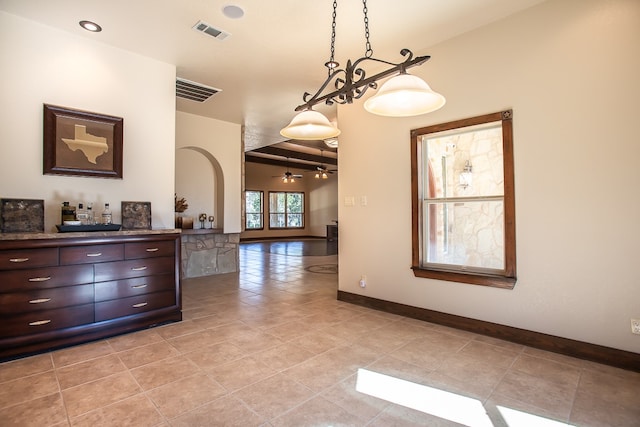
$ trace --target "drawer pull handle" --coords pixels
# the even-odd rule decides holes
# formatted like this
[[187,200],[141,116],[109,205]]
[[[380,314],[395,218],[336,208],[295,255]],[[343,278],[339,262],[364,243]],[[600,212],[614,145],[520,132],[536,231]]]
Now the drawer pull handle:
[[146,252],[156,252],[160,249],[156,247],[157,248],[148,248],[147,247]]
[[51,320],[39,320],[41,321],[37,321],[31,322],[30,321],[29,326],[38,326],[47,324],[51,322]]
[[48,277],[41,277],[29,278],[28,281],[31,282],[42,282],[47,281],[51,279],[51,276],[46,276]]
[[29,258],[12,258],[8,260],[13,263],[20,263],[24,262],[29,261]]
[[29,303],[32,304],[38,304],[45,303],[51,301],[51,298],[40,298],[42,299],[38,299],[30,300]]
[[141,303],[135,304],[131,307],[136,308],[140,308],[145,306],[149,303],[146,302]]
[[143,266],[141,267],[134,267],[130,269],[133,271],[143,271],[147,269],[147,266]]
[[139,284],[141,285],[136,285],[130,286],[134,289],[139,289],[147,287],[147,284]]
[[102,255],[103,254],[99,252],[97,253],[87,253],[86,256],[89,257],[98,257]]

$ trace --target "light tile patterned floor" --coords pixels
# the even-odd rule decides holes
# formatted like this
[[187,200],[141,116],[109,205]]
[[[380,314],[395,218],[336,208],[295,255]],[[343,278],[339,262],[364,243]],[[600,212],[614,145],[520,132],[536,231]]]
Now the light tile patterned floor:
[[[578,360],[428,323],[395,316],[336,301],[337,277],[329,267],[307,271],[305,267],[337,265],[337,256],[291,256],[241,249],[241,273],[184,281],[184,321],[165,326],[0,364],[0,426],[329,426],[530,426],[541,425],[541,418],[558,421],[557,426],[640,426],[640,374]],[[417,410],[357,391],[358,378],[367,374],[359,369],[387,375],[391,382],[409,386],[410,392],[393,391],[388,385],[372,393],[388,394],[391,401],[413,396]],[[454,399],[453,412],[443,413],[447,397]],[[524,417],[524,421],[513,421],[515,416]]]

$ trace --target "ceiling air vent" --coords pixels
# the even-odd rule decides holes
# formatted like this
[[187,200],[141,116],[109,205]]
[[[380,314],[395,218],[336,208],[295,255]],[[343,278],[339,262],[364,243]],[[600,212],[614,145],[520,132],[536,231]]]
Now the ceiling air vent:
[[192,100],[198,102],[204,102],[212,96],[221,91],[222,90],[208,86],[181,78],[176,78],[176,97]]
[[202,21],[198,21],[192,28],[197,31],[201,32],[215,38],[219,40],[223,40],[227,38],[230,34],[222,30],[217,29],[206,23]]

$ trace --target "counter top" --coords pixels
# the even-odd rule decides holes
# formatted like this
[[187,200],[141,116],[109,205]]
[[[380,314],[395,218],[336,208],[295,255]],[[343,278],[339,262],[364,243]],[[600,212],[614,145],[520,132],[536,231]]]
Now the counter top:
[[62,239],[69,238],[96,238],[122,236],[153,235],[170,234],[181,233],[181,229],[156,229],[152,230],[137,230],[115,231],[80,232],[48,233],[0,233],[0,241],[31,240]]
[[223,234],[223,229],[219,228],[204,228],[200,229],[182,229],[182,234]]

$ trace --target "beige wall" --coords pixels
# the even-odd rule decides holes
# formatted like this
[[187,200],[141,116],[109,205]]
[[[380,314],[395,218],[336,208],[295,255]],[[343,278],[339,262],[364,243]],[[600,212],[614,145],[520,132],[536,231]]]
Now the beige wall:
[[[214,223],[214,228],[221,228],[223,221],[217,210],[221,207],[216,202],[216,196],[218,195],[216,171],[211,161],[204,155],[200,152],[190,149],[176,149],[175,186],[175,190],[178,198],[185,198],[189,207],[186,211],[179,215],[193,218],[195,228],[200,228],[200,223],[198,218],[201,213],[206,213],[208,217],[212,214],[215,218]],[[210,228],[209,222],[205,222],[205,227]],[[180,128],[176,130],[180,134]]]
[[[325,180],[314,179],[314,174],[303,170],[292,168],[288,169],[293,173],[303,175],[304,179],[298,179],[293,183],[284,184],[279,177],[285,172],[286,168],[247,162],[245,166],[245,189],[250,190],[264,191],[265,205],[265,230],[245,231],[241,234],[241,238],[287,237],[296,236],[305,236],[326,237],[326,226],[338,218],[337,193],[338,186],[336,173]],[[269,191],[300,191],[305,192],[305,206],[306,220],[304,229],[282,230],[269,230],[268,225],[268,198]]]
[[[519,14],[418,53],[433,55],[424,66],[409,71],[422,77],[447,97],[446,107],[430,115],[400,119],[377,117],[365,112],[360,101],[351,106],[340,106],[338,111],[341,134],[339,195],[340,205],[339,288],[344,291],[640,353],[640,337],[630,333],[630,318],[640,318],[640,275],[637,270],[640,217],[640,146],[637,134],[638,100],[640,96],[640,57],[636,54],[640,37],[640,1],[561,0],[547,2]],[[514,135],[518,282],[513,291],[413,277],[411,269],[410,129],[497,111],[514,108]],[[393,179],[371,180],[358,169],[362,163],[373,169],[395,170]],[[364,290],[357,285],[362,273],[368,276],[368,285]],[[343,202],[346,196],[355,196],[356,205],[348,208]],[[367,196],[367,207],[357,203],[360,196]]]
[[[640,337],[630,334],[629,318],[640,318],[640,277],[636,269],[640,228],[640,168],[636,165],[640,154],[636,126],[640,88],[640,58],[635,54],[640,36],[640,3],[636,1],[554,0],[416,54],[431,54],[434,58],[411,73],[419,74],[447,97],[447,106],[432,115],[402,119],[381,118],[365,113],[360,102],[339,108],[341,134],[339,195],[340,244],[340,290],[627,350],[640,352]],[[46,230],[51,231],[58,219],[60,201],[111,202],[118,222],[120,200],[152,201],[154,228],[173,228],[173,205],[175,150],[190,147],[212,155],[220,165],[224,178],[224,231],[241,231],[240,125],[175,112],[175,67],[0,12],[0,121],[0,197],[46,199]],[[409,129],[496,111],[507,108],[514,109],[518,282],[512,291],[414,278],[411,269],[411,223]],[[48,103],[124,117],[124,180],[117,180],[42,175],[42,103]],[[324,210],[322,219],[313,222],[309,234],[321,234],[324,223],[334,219],[331,206]],[[369,169],[394,171],[392,176],[375,179],[361,170],[364,163]],[[362,273],[368,275],[367,289],[356,285]],[[355,206],[344,206],[344,197],[354,196]],[[407,47],[418,48],[416,41],[409,41]]]
[[[193,216],[196,223],[198,214],[215,212],[215,226],[224,229],[224,233],[239,233],[241,229],[241,163],[242,159],[241,136],[241,125],[217,120],[182,112],[176,112],[176,148],[179,152],[187,151],[178,155],[179,160],[178,167],[188,166],[182,156],[196,157],[198,163],[189,165],[193,168],[206,165],[208,171],[177,172],[178,177],[186,178],[178,183],[184,194],[178,193],[179,197],[185,197],[189,205],[189,210],[185,213]],[[200,187],[199,179],[211,175],[217,172],[214,183],[208,183]],[[212,194],[212,187],[215,183],[215,188]]]
[[[0,83],[0,197],[45,199],[45,231],[55,231],[55,224],[60,224],[60,205],[62,201],[93,203],[99,207],[109,201],[114,214],[114,222],[120,222],[120,201],[150,201],[152,205],[152,227],[157,228],[173,228],[174,147],[175,117],[174,66],[104,45],[84,37],[62,32],[0,11],[0,68],[3,74]],[[43,103],[124,117],[123,180],[42,175],[43,126]]]

